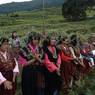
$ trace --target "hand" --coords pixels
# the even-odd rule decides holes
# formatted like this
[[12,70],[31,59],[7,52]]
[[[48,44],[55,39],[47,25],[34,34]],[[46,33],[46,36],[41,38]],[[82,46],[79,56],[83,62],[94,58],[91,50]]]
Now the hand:
[[60,69],[58,68],[56,72],[57,72],[58,75],[60,75]]
[[13,86],[12,88],[12,82],[6,80],[4,83],[4,85],[5,89],[10,90],[12,90]]
[[39,54],[35,54],[35,59],[39,61]]
[[82,62],[80,62],[80,65],[85,68],[85,64]]

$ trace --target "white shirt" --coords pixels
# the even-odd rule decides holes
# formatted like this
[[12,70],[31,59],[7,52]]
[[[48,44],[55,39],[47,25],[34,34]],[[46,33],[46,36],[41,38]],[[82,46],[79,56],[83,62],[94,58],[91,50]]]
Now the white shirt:
[[3,77],[3,76],[1,72],[0,73],[0,85],[5,81],[7,80]]
[[95,55],[95,50],[92,50],[92,54]]

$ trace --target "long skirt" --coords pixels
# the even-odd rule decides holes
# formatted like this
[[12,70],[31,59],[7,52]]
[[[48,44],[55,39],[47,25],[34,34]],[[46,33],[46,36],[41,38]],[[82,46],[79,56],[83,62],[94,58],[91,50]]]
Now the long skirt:
[[90,70],[89,61],[85,59],[83,59],[83,64],[84,62],[85,67],[80,67],[80,71],[82,74],[86,74],[89,73]]
[[61,67],[61,75],[63,80],[62,87],[62,88],[66,87],[66,89],[69,85],[71,78],[69,66],[71,64],[69,63],[62,62]]
[[66,62],[62,62],[61,67],[61,74],[63,81],[62,89],[63,88],[65,87],[68,88],[73,77],[74,80],[78,80],[79,78],[79,70],[78,66],[74,63],[72,62],[68,63]]
[[53,73],[49,72],[44,66],[44,70],[45,84],[45,95],[55,95],[53,94],[57,91],[58,93],[61,87],[62,80],[61,76],[60,76],[55,72],[51,72]]
[[[12,90],[8,90],[4,88],[4,84],[0,85],[0,95],[15,95],[16,85],[14,82],[12,86],[13,86],[13,89]],[[4,72],[2,73],[3,75],[7,80],[12,82],[13,78],[13,71],[7,71],[9,72]]]
[[24,67],[22,73],[22,95],[43,95],[44,93],[44,78],[42,72],[42,67],[40,66],[35,66],[29,65],[31,66]]

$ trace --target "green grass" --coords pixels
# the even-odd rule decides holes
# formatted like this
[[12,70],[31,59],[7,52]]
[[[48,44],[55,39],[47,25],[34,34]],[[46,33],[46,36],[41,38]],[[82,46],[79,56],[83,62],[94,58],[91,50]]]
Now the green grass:
[[[9,16],[12,15],[12,13],[7,15],[6,14],[2,15],[1,13],[0,18],[0,32],[8,32],[8,31],[10,32],[14,30],[17,30],[21,34],[24,29],[25,32],[24,33],[28,31],[31,31],[32,29],[32,25],[34,28],[33,27],[34,31],[42,32],[43,22],[43,15],[42,17],[43,13],[42,10],[33,10],[35,11],[26,12],[28,11],[24,12],[17,12],[13,14],[17,14],[19,15],[17,16],[19,17],[15,18]],[[66,22],[61,14],[61,7],[57,7],[59,8],[47,8],[45,11],[45,23],[46,31],[49,32],[53,31],[56,32],[64,32],[72,30],[85,30],[83,29],[87,30],[88,33],[95,32],[91,30],[91,29],[95,28],[95,19],[88,18],[87,20],[78,22]],[[89,17],[90,17],[94,15],[95,15],[95,13],[93,12],[88,12],[87,10],[88,16]]]

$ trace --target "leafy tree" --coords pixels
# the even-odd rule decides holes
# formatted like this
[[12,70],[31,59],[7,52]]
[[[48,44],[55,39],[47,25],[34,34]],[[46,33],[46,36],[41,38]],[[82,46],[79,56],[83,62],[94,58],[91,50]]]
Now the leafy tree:
[[65,2],[63,4],[62,10],[62,14],[64,17],[65,18],[68,20],[75,20],[73,21],[81,20],[86,18],[86,11],[88,7],[92,7],[94,4],[94,0],[65,0]]

